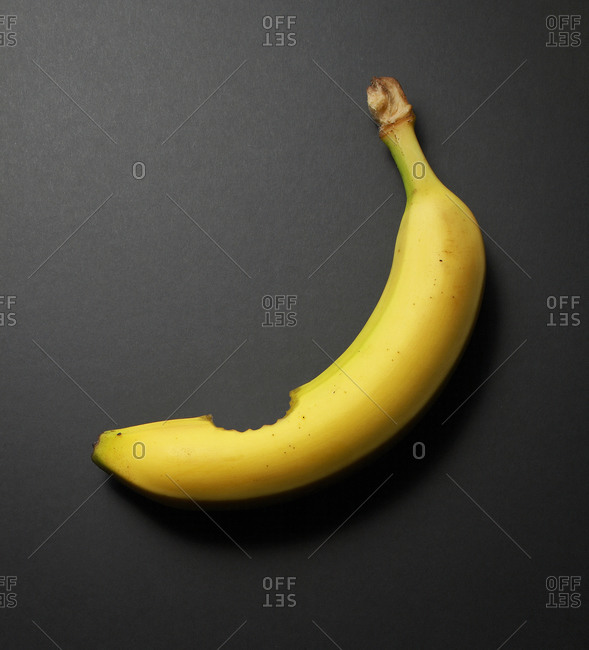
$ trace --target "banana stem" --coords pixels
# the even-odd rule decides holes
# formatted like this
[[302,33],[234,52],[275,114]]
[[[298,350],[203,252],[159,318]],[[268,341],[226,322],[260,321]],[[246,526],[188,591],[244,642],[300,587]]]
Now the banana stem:
[[416,137],[413,122],[404,121],[391,127],[382,139],[389,149],[400,172],[408,199],[419,189],[432,184],[437,178],[428,163]]
[[374,77],[367,90],[369,107],[374,118],[380,127],[379,135],[390,151],[400,172],[408,199],[418,190],[438,181],[427,161],[415,134],[414,126],[415,115],[398,81],[391,77]]

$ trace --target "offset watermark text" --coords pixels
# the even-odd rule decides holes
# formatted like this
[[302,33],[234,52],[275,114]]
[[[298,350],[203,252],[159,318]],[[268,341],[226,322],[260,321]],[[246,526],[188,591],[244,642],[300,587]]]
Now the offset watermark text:
[[292,47],[297,44],[296,35],[294,29],[297,17],[294,15],[265,15],[262,19],[262,25],[264,30],[264,40],[262,44],[265,47]]
[[546,43],[546,47],[557,47],[561,48],[578,47],[581,45],[581,34],[579,28],[581,21],[581,15],[568,15],[548,15],[545,22],[548,33],[548,39]]
[[262,606],[265,608],[282,608],[286,607],[291,608],[296,606],[296,596],[294,592],[296,577],[292,576],[278,576],[274,577],[270,576],[265,576],[262,581],[262,585],[264,592],[264,601]]
[[548,576],[546,580],[546,587],[548,594],[548,601],[545,608],[577,608],[581,607],[581,594],[580,590],[581,582],[581,576],[565,576]]
[[11,327],[17,324],[15,309],[17,297],[16,295],[0,295],[0,327]]
[[17,582],[17,576],[10,576],[6,575],[4,576],[0,576],[0,609],[9,609],[17,606],[17,594],[15,590]]
[[15,47],[17,44],[17,35],[15,30],[15,26],[17,21],[17,15],[0,15],[0,47]]
[[546,304],[549,311],[547,326],[552,327],[563,327],[572,326],[577,328],[581,323],[579,308],[580,302],[580,295],[564,295],[556,296],[552,295],[547,298]]
[[262,306],[264,310],[264,319],[262,323],[262,327],[293,327],[297,325],[297,313],[294,309],[296,305],[298,296],[291,294],[289,295],[264,295],[262,299]]

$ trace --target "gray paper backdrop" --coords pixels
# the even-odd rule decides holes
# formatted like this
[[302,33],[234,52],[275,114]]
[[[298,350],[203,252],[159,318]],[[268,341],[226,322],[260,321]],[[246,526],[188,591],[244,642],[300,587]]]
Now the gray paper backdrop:
[[[589,15],[581,2],[320,2],[49,2],[12,0],[0,20],[0,271],[1,431],[0,645],[4,648],[388,649],[393,648],[587,648],[587,561],[587,147]],[[389,271],[405,197],[398,173],[366,112],[365,89],[373,75],[398,77],[415,109],[421,143],[439,177],[472,208],[485,232],[489,278],[478,327],[462,363],[439,400],[405,441],[362,471],[308,498],[263,510],[206,514],[168,510],[122,489],[90,462],[91,444],[104,429],[211,412],[220,426],[244,429],[272,422],[287,411],[289,390],[315,376],[349,345],[375,306]],[[290,296],[290,326],[262,327],[263,322],[281,323],[276,296]]]

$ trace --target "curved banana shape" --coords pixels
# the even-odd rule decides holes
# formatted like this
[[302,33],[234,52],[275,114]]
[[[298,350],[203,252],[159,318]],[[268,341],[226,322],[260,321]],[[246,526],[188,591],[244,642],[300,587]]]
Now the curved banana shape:
[[457,362],[469,338],[479,310],[485,275],[485,254],[480,230],[469,208],[439,182],[427,162],[414,133],[414,114],[398,82],[391,78],[374,78],[368,90],[368,104],[380,127],[380,137],[389,148],[402,176],[407,196],[406,208],[398,233],[391,272],[382,295],[369,320],[347,350],[318,377],[290,392],[291,404],[285,416],[273,424],[242,432],[215,427],[211,416],[172,420],[104,432],[95,444],[92,459],[96,464],[145,496],[173,505],[184,506],[195,502],[204,507],[238,505],[280,496],[318,483],[359,461],[400,435],[437,393]]

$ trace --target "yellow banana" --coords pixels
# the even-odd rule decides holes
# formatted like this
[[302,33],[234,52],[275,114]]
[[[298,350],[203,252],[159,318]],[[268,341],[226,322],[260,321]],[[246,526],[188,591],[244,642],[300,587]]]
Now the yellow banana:
[[395,78],[374,78],[368,90],[368,104],[380,127],[380,137],[390,150],[401,173],[408,200],[396,240],[392,268],[385,289],[370,318],[347,350],[316,378],[290,392],[290,409],[276,423],[243,432],[216,427],[211,416],[163,421],[104,432],[94,447],[92,461],[132,488],[153,499],[177,506],[196,504],[206,507],[244,504],[283,495],[316,484],[363,459],[393,439],[397,439],[437,393],[456,364],[468,340],[479,310],[485,275],[485,254],[480,230],[469,208],[437,179],[426,160],[414,133],[414,112]]

